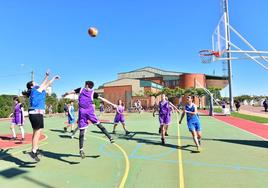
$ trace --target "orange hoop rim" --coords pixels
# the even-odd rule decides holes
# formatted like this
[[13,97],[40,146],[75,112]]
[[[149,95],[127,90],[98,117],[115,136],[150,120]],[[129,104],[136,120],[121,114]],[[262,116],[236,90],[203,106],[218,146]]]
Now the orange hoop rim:
[[221,53],[219,51],[207,50],[203,50],[199,51],[199,56],[211,56],[220,57]]

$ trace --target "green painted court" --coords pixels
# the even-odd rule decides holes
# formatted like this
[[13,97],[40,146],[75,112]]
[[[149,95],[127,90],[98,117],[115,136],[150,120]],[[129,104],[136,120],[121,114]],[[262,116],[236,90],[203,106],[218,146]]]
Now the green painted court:
[[[44,155],[39,163],[32,163],[29,157],[23,151],[29,151],[32,146],[19,144],[15,149],[1,149],[0,158],[0,188],[38,188],[72,188],[99,187],[103,188],[126,187],[132,188],[151,187],[155,188],[168,187],[197,187],[214,188],[221,187],[236,188],[267,187],[268,183],[268,142],[256,136],[207,116],[201,116],[203,136],[201,153],[195,153],[196,149],[186,125],[185,120],[178,133],[175,114],[168,131],[167,144],[162,147],[158,130],[158,119],[149,113],[136,114],[128,113],[126,117],[126,123],[131,134],[125,137],[122,127],[118,126],[117,133],[113,136],[116,140],[115,144],[110,144],[104,135],[94,126],[90,126],[88,130],[84,149],[87,156],[84,160],[80,158],[78,148],[78,132],[75,139],[70,138],[68,133],[63,133],[63,127],[66,120],[65,116],[45,118],[45,126],[44,133],[48,138],[40,143]],[[1,135],[9,134],[9,121],[1,121],[0,130]],[[102,119],[113,120],[113,114],[105,114]],[[32,131],[28,120],[25,125],[27,133]],[[107,131],[112,132],[112,125],[106,124]]]

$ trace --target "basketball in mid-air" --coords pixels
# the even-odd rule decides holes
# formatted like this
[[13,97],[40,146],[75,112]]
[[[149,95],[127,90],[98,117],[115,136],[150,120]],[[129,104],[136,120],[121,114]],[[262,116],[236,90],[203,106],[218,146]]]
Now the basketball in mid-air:
[[90,27],[88,30],[88,34],[92,37],[96,37],[98,34],[98,30],[94,27]]

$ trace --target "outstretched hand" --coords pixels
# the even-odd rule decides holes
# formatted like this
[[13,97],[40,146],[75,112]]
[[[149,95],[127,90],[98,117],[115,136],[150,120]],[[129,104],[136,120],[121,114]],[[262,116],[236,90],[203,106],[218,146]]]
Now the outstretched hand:
[[58,75],[54,76],[54,78],[55,80],[59,80],[61,78],[59,77],[61,76]]
[[49,76],[50,72],[49,68],[46,72],[46,76]]

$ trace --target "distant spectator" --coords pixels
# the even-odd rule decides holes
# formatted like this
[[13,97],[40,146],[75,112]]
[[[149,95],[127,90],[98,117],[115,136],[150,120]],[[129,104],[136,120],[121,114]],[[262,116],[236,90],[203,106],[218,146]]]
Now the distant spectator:
[[266,98],[263,103],[263,106],[266,113],[268,108],[268,103]]
[[239,100],[235,101],[236,112],[237,111],[238,113],[241,105]]
[[50,104],[48,108],[48,113],[51,114],[52,114],[53,110],[53,108],[51,104]]
[[224,109],[226,108],[226,103],[224,99],[221,104],[223,110]]

